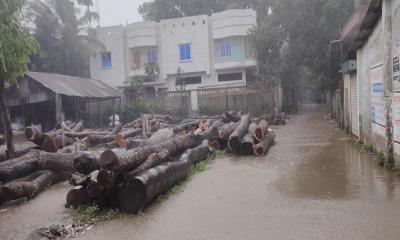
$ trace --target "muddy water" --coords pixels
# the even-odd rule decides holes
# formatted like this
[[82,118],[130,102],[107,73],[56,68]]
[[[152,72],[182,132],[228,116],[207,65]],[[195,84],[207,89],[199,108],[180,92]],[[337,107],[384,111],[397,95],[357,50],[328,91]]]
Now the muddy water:
[[301,114],[292,118],[288,126],[276,128],[278,144],[272,148],[268,156],[262,159],[229,157],[215,161],[211,169],[196,176],[188,184],[184,192],[175,195],[146,209],[143,216],[132,216],[98,225],[80,238],[89,240],[112,239],[233,239],[392,239],[400,239],[400,210],[399,180],[375,165],[374,161],[366,155],[360,154],[349,139],[325,120],[321,108],[313,106],[306,106]]
[[67,213],[64,207],[65,201],[65,197],[70,187],[68,183],[61,183],[51,187],[32,200],[27,202],[20,201],[2,205],[0,208],[0,239],[5,240],[26,239],[28,235],[38,227],[45,226],[58,223],[65,217]]

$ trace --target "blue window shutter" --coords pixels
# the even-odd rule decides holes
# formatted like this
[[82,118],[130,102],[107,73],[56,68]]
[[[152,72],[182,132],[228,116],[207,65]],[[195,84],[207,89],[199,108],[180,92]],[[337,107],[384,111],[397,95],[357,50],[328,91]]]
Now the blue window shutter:
[[180,46],[180,60],[185,60],[185,49],[183,44],[181,45]]
[[187,58],[185,59],[190,60],[191,58],[191,53],[190,44],[187,44],[186,47],[187,49],[186,54]]

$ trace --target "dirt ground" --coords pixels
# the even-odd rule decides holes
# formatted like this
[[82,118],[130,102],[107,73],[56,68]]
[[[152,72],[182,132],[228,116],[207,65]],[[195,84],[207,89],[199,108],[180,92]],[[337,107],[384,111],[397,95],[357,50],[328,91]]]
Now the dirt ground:
[[[277,134],[277,143],[265,158],[245,157],[227,157],[216,160],[209,170],[197,175],[186,185],[185,190],[153,204],[139,216],[135,215],[102,223],[94,227],[79,238],[84,240],[119,239],[169,239],[173,240],[202,239],[241,239],[336,239],[399,239],[400,231],[400,187],[400,180],[376,165],[373,159],[359,151],[353,144],[350,138],[324,119],[324,112],[320,106],[307,105],[303,107],[301,113],[290,118],[288,126],[274,127]],[[0,212],[0,239],[23,239],[36,226],[45,225],[63,217],[65,213],[62,207],[67,187],[62,184],[52,188],[26,204],[12,207]]]

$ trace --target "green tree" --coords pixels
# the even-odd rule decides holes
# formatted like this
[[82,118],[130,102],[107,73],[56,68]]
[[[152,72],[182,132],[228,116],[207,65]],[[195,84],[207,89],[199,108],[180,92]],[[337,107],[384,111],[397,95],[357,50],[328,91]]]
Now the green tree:
[[89,76],[89,54],[94,54],[99,49],[104,49],[104,45],[95,37],[94,29],[90,28],[91,22],[99,19],[99,15],[95,12],[91,11],[90,8],[93,4],[92,0],[78,0],[77,3],[84,7],[85,11],[81,14],[73,1],[69,0],[33,0],[30,6],[30,17],[34,24],[34,35],[41,46],[37,55],[32,56],[32,69],[36,71],[53,72],[70,75],[81,76]]
[[158,64],[155,62],[149,62],[144,66],[146,75],[153,81],[156,81],[156,79],[160,72],[160,68]]
[[18,77],[23,76],[27,69],[27,65],[29,62],[29,56],[36,51],[38,46],[35,40],[21,24],[20,19],[21,9],[24,4],[24,0],[0,0],[0,111],[4,125],[8,153],[11,157],[15,157],[15,153],[12,141],[12,132],[8,110],[5,104],[5,87],[6,83],[15,83]]
[[271,2],[269,14],[255,28],[250,31],[251,41],[256,48],[260,80],[263,85],[270,85],[280,81],[284,91],[284,95],[291,99],[290,104],[295,105],[301,95],[301,90],[307,87],[312,88],[315,94],[325,91],[336,89],[338,81],[340,77],[338,68],[340,60],[340,55],[331,55],[329,47],[331,40],[340,39],[341,28],[353,10],[351,0],[299,0],[295,1],[287,0],[275,0]]
[[151,2],[146,2],[141,5],[138,10],[141,15],[147,20],[158,21],[162,19],[166,19],[187,16],[199,15],[204,14],[208,14],[234,8],[253,8],[257,10],[258,14],[261,18],[267,14],[271,0],[155,0]]

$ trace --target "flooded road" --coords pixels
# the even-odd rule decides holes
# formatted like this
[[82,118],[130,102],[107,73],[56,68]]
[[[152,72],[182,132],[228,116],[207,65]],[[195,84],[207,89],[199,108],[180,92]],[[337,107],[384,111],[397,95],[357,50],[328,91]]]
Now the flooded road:
[[308,239],[400,239],[400,181],[375,164],[374,160],[358,151],[349,138],[323,118],[323,111],[318,107],[307,106],[303,108],[303,113],[293,117],[286,127],[276,127],[277,145],[273,147],[267,157],[262,158],[246,157],[228,157],[216,160],[211,169],[196,176],[186,186],[185,191],[169,197],[163,201],[155,203],[145,210],[143,216],[133,216],[108,222],[98,225],[80,238],[86,240],[115,239],[230,239]]
[[[94,227],[79,238],[85,240],[135,239],[148,240],[160,239],[181,240],[193,239],[198,240],[220,239],[224,240],[263,239],[336,239],[400,239],[400,180],[376,165],[374,160],[359,151],[352,143],[351,139],[325,120],[321,108],[314,106],[303,107],[302,113],[292,117],[287,126],[274,128],[277,134],[277,143],[265,158],[245,157],[240,158],[228,156],[222,159],[217,159],[209,170],[196,175],[186,186],[184,192],[175,194],[153,204],[143,212],[142,216],[134,215],[102,223]],[[5,211],[0,211],[0,239],[23,239],[36,227],[58,221],[66,214],[63,206],[68,185],[62,184],[53,187],[28,203],[10,207],[2,207]]]

